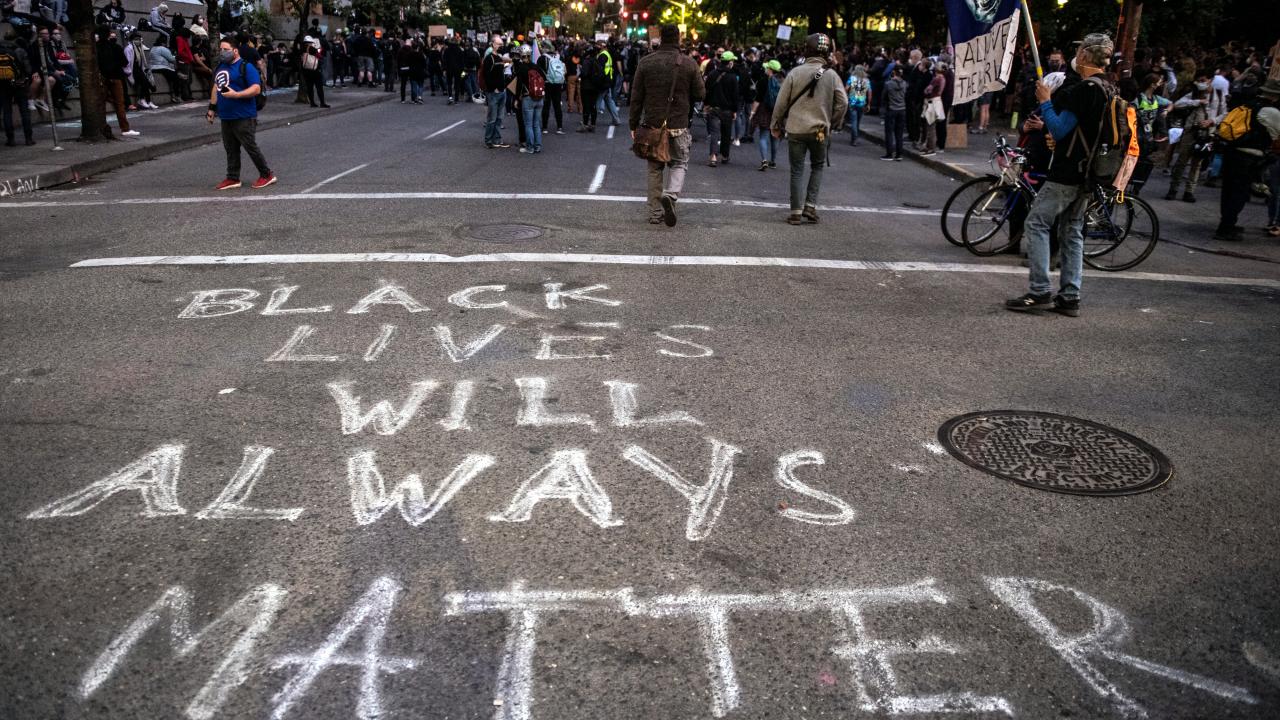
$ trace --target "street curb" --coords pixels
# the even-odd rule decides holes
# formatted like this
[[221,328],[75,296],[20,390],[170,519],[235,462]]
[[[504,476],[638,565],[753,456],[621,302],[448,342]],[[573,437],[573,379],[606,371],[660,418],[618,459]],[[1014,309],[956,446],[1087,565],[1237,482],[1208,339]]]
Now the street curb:
[[[922,157],[913,150],[904,150],[904,157],[923,165],[939,173],[957,180],[965,181],[979,177],[980,174],[962,169],[931,157]],[[870,134],[864,129],[860,129],[859,136],[883,147],[885,143],[883,137]]]
[[[14,178],[10,181],[16,186],[29,185],[35,190],[43,190],[88,178],[92,176],[156,158],[219,141],[221,132],[215,128],[200,134],[137,148],[105,157],[88,160],[47,172]],[[305,112],[285,118],[281,118],[259,123],[258,131],[273,129],[318,118],[331,116],[385,102],[391,99],[391,94],[379,95],[336,107]]]

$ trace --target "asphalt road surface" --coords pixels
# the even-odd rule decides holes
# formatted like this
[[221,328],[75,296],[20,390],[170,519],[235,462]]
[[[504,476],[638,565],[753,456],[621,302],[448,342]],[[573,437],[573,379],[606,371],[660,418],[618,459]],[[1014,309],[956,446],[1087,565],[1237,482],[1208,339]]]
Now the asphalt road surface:
[[[786,168],[759,173],[755,147],[736,148],[729,166],[705,168],[699,139],[676,229],[645,224],[644,173],[624,134],[548,136],[538,157],[482,148],[483,107],[381,105],[261,134],[278,186],[215,195],[223,149],[212,145],[0,204],[0,461],[0,718],[837,718],[882,716],[1272,718],[1280,714],[1277,428],[1280,276],[1273,265],[1161,246],[1134,274],[1086,276],[1082,317],[1008,314],[999,303],[1026,288],[1017,258],[976,259],[940,238],[938,210],[955,183],[912,163],[880,163],[876,146],[835,146],[819,226],[786,226]],[[977,471],[940,447],[938,428],[956,415],[1006,409],[1061,414],[1120,429],[1164,452],[1174,477],[1150,493],[1101,497],[1045,492]],[[970,428],[969,442],[1021,437],[1010,473],[1029,481],[1098,484],[1132,481],[1150,459],[1123,437],[1032,416]]]

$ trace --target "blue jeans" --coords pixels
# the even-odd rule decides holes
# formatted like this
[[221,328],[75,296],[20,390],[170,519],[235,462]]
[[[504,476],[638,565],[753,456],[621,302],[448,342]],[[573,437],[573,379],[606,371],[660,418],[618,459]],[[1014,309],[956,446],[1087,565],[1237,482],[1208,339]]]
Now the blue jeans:
[[1035,199],[1025,222],[1023,240],[1028,256],[1030,293],[1041,295],[1051,292],[1050,265],[1050,233],[1055,220],[1059,220],[1059,230],[1062,241],[1061,248],[1060,294],[1065,300],[1079,299],[1083,262],[1083,223],[1087,195],[1082,187],[1049,182],[1045,182]]
[[600,98],[597,102],[597,113],[602,111],[608,109],[613,123],[618,124],[620,123],[616,101],[614,99],[612,89],[601,94]]
[[849,106],[848,111],[848,120],[852,143],[856,144],[860,130],[860,125],[864,109],[865,108]]
[[487,115],[484,130],[484,143],[489,144],[496,144],[502,142],[500,124],[505,107],[505,90],[486,92]]
[[747,126],[750,114],[750,103],[741,103],[733,123],[733,139],[740,139],[748,136],[747,130]]
[[531,151],[540,151],[542,146],[542,128],[541,117],[545,98],[536,100],[531,97],[524,97],[521,102],[527,149]]
[[411,95],[413,100],[420,100],[423,95],[423,84],[421,80],[411,79],[410,82]]
[[464,81],[465,88],[469,99],[473,98],[480,94],[479,88],[476,78],[476,71],[469,70],[466,73]]
[[759,129],[757,142],[761,160],[763,162],[776,162],[777,146],[780,141],[772,136],[769,130]]
[[884,128],[885,156],[899,157],[902,153],[907,116],[905,110],[886,110],[884,118]]

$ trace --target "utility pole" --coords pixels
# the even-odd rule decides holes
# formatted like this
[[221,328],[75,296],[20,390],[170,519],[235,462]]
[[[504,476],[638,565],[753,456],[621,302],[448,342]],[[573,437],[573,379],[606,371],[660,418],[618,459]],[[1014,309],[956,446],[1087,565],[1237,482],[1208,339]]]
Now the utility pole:
[[1134,54],[1136,49],[1137,39],[1139,33],[1143,4],[1143,0],[1122,0],[1122,5],[1117,32],[1117,40],[1124,65],[1124,76],[1131,75]]

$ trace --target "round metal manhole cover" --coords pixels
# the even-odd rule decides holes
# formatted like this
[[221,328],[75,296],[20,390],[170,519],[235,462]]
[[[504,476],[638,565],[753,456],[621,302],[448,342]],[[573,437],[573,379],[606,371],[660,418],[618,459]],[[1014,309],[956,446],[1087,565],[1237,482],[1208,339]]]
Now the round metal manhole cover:
[[1002,410],[964,414],[948,421],[938,430],[939,441],[948,452],[967,465],[995,476],[1026,486],[1059,493],[1109,496],[1141,493],[1160,487],[1172,477],[1173,466],[1165,455],[1144,441],[1121,431],[1087,420],[1042,412]]
[[470,239],[486,242],[513,242],[531,240],[542,236],[545,232],[541,227],[519,224],[495,224],[489,225],[470,226],[464,229],[464,235]]

